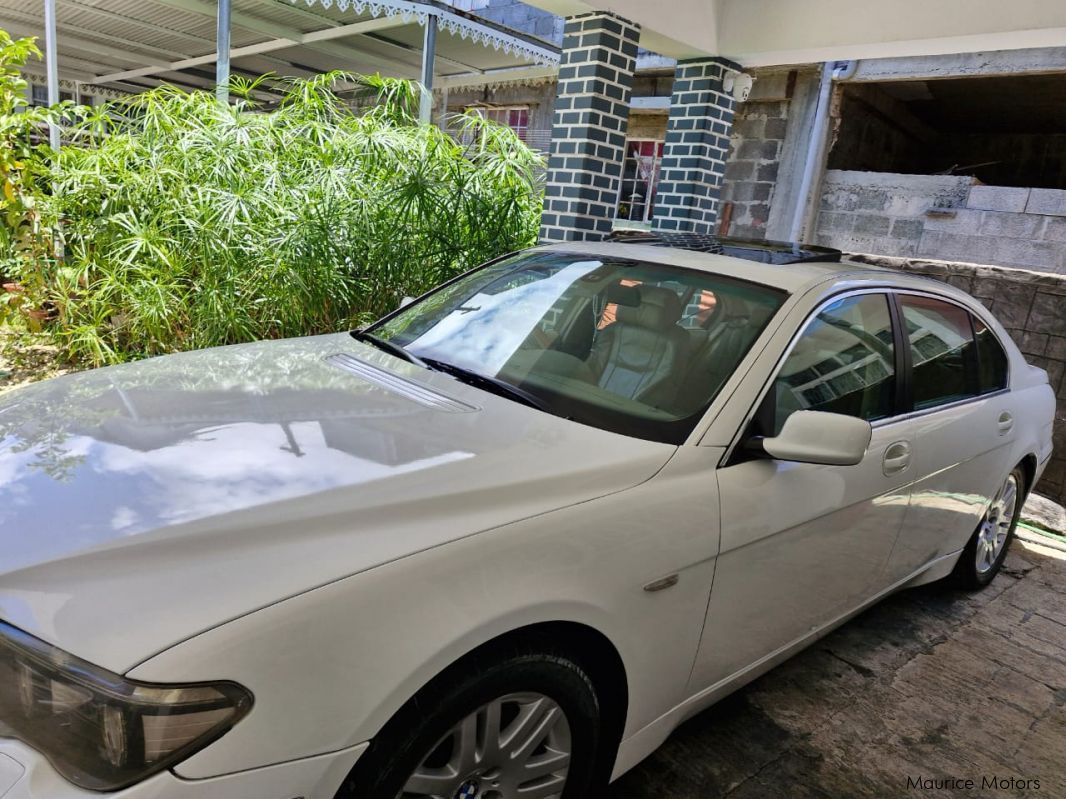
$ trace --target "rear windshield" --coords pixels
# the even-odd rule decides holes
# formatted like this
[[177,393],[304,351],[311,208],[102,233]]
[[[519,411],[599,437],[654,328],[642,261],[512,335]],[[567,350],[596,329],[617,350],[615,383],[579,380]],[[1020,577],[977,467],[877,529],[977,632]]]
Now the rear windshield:
[[553,251],[521,254],[490,265],[458,279],[380,322],[370,331],[421,358],[451,364],[510,384],[536,397],[548,412],[614,432],[669,443],[682,443],[787,296],[778,290],[705,272],[633,260],[572,255]]

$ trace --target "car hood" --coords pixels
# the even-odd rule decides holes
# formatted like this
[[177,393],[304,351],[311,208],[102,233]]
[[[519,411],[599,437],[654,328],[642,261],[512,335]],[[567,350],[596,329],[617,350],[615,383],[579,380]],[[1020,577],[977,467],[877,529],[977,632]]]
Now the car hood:
[[510,522],[627,488],[649,478],[668,460],[676,447],[619,436],[555,417],[414,366],[339,334],[205,350],[67,376],[4,394],[0,404],[0,618],[95,663],[119,672],[192,635],[290,596],[390,561]]

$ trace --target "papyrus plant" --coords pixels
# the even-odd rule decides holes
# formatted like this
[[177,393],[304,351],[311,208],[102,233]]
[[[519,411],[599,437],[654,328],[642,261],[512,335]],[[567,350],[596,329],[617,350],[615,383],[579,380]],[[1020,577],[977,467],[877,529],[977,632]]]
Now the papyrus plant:
[[[160,88],[123,102],[97,106],[70,128],[54,174],[53,191],[41,197],[49,220],[63,220],[64,264],[34,303],[52,309],[46,328],[70,359],[100,365],[188,348],[339,330],[394,308],[403,296],[415,294],[484,260],[534,242],[539,219],[541,159],[508,130],[472,117],[457,122],[469,132],[460,139],[414,118],[418,87],[401,81],[334,73],[303,81],[267,80],[233,87],[237,102],[221,106],[212,93]],[[268,107],[250,99],[274,92]]]

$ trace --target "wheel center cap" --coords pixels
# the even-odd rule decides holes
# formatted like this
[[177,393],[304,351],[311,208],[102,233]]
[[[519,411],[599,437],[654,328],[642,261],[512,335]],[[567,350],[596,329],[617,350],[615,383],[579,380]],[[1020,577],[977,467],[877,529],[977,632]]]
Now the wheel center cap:
[[480,792],[480,781],[475,778],[471,778],[462,784],[456,794],[454,799],[476,799]]

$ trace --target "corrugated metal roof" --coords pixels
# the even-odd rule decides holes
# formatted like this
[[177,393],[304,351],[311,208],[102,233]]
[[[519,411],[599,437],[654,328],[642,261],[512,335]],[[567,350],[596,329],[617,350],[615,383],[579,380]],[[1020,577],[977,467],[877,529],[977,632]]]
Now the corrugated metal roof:
[[[558,54],[551,44],[456,11],[444,4],[398,0],[233,0],[232,67],[235,74],[256,75],[266,72],[295,76],[336,69],[416,78],[420,71],[423,24],[429,14],[439,19],[437,75],[450,78],[556,63]],[[125,90],[136,90],[169,80],[186,85],[209,85],[214,66],[216,1],[212,0],[61,0],[57,5],[57,40],[61,79]],[[16,36],[34,35],[43,40],[43,5],[41,0],[4,0],[0,12],[0,26]],[[43,66],[35,64],[29,70],[41,74]]]

